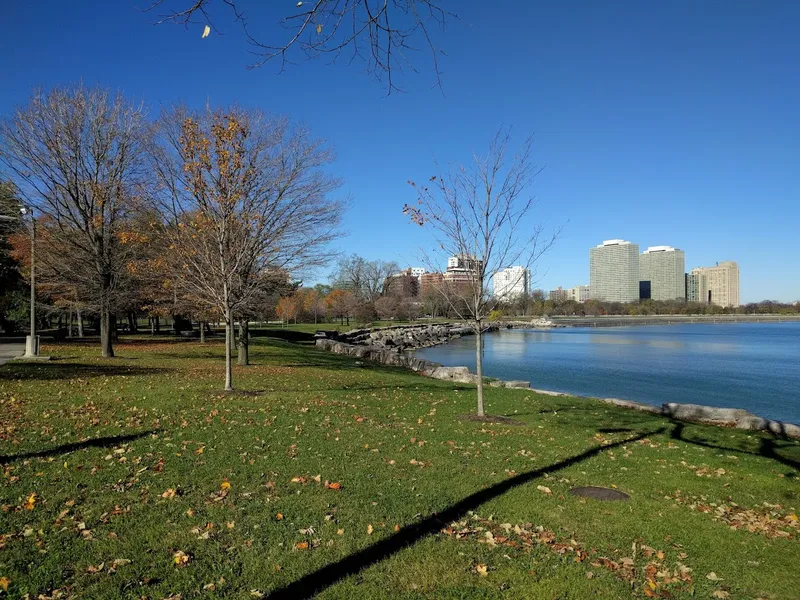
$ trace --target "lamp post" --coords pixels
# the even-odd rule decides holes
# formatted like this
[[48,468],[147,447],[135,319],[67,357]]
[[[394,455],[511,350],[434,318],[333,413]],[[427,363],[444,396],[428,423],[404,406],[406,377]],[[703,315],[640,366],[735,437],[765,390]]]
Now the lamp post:
[[39,357],[39,340],[36,334],[35,295],[35,248],[36,220],[34,216],[32,207],[23,207],[19,210],[22,216],[30,214],[31,220],[31,244],[30,289],[30,335],[26,337],[26,343],[25,358]]

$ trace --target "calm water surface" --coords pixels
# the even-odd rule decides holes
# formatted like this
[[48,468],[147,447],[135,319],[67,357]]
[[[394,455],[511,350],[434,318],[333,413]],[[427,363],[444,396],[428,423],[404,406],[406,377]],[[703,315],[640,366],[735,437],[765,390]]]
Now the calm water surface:
[[[532,387],[587,396],[615,397],[657,405],[667,402],[692,403],[744,409],[767,418],[800,423],[800,322],[787,323],[693,324],[600,328],[563,328],[546,331],[508,330],[485,335],[484,374],[491,377],[530,380]],[[418,356],[450,366],[464,365],[475,370],[475,339],[469,336],[444,345],[417,351]]]

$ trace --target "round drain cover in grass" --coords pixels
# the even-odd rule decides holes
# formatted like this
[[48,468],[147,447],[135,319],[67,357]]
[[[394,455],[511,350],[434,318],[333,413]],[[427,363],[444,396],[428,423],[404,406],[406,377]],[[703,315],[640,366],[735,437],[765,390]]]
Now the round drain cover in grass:
[[614,489],[592,486],[587,486],[585,487],[578,487],[570,489],[569,493],[573,495],[607,501],[620,501],[629,499],[629,495]]

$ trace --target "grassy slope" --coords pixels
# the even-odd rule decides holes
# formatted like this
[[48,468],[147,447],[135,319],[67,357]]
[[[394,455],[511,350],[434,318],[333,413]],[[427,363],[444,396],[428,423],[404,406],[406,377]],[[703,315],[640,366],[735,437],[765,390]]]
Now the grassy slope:
[[[474,408],[474,390],[383,367],[358,365],[352,360],[262,337],[253,345],[253,366],[234,370],[238,387],[262,392],[257,396],[221,394],[221,343],[139,341],[120,345],[118,359],[100,360],[95,346],[51,346],[45,350],[61,359],[49,364],[12,364],[0,369],[0,459],[5,472],[0,484],[0,576],[9,578],[8,597],[50,593],[55,588],[79,598],[254,597],[276,591],[296,580],[322,586],[346,573],[360,571],[323,589],[321,598],[591,598],[667,597],[800,598],[800,547],[794,514],[800,512],[800,445],[739,431],[671,423],[663,419],[584,400],[539,396],[528,391],[489,389],[489,412],[519,418],[525,426],[487,425],[457,419]],[[736,502],[754,526],[790,532],[788,539],[735,528],[673,499],[677,489],[682,497],[705,497],[707,503]],[[615,486],[631,495],[630,502],[602,503],[566,495],[574,485]],[[444,512],[447,520],[468,520],[446,534],[427,516]],[[178,550],[190,557],[187,566],[174,565]],[[289,588],[286,597],[301,597],[308,589]],[[341,483],[341,490],[326,489],[324,480]],[[760,523],[755,519],[770,510],[776,515]],[[507,533],[508,525],[524,527],[523,533]],[[495,547],[487,541],[485,529],[494,532]],[[23,507],[34,492],[33,511]]]

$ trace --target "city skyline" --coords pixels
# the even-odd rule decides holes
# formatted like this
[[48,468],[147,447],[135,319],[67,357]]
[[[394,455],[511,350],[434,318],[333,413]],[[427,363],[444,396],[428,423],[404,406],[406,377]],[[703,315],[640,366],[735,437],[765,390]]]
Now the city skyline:
[[[338,158],[331,168],[344,181],[343,196],[353,197],[343,225],[351,234],[335,245],[339,252],[414,264],[437,246],[424,229],[409,225],[401,206],[416,199],[407,181],[428,181],[435,161],[467,163],[502,122],[513,125],[519,135],[535,134],[534,155],[543,168],[530,191],[537,199],[536,220],[554,229],[566,224],[553,250],[542,256],[532,276],[536,287],[547,289],[587,282],[585,240],[601,240],[610,230],[627,239],[664,240],[691,253],[688,267],[713,264],[722,257],[735,257],[741,269],[741,301],[800,301],[800,273],[792,257],[800,255],[800,237],[793,232],[800,219],[800,186],[793,157],[800,154],[800,84],[794,76],[800,56],[794,24],[800,19],[800,5],[784,3],[765,10],[742,3],[716,7],[623,2],[602,8],[587,2],[576,11],[557,5],[516,5],[516,18],[531,24],[526,36],[508,36],[504,12],[486,10],[481,2],[458,3],[459,22],[453,22],[442,39],[442,90],[428,78],[404,78],[405,93],[388,95],[355,65],[333,68],[323,62],[301,62],[279,75],[272,66],[248,71],[248,46],[230,22],[230,35],[201,38],[199,28],[154,26],[155,16],[127,2],[60,3],[47,0],[34,3],[4,3],[0,13],[7,28],[0,45],[0,76],[9,83],[0,96],[0,112],[7,115],[37,87],[79,81],[118,90],[150,107],[151,114],[177,101],[196,107],[234,103],[292,117],[335,146]],[[276,24],[283,11],[280,5],[251,3],[247,11],[254,24]],[[503,61],[492,60],[482,48],[492,45]],[[326,90],[325,111],[313,90]],[[327,282],[329,271],[321,268],[314,281]]]

